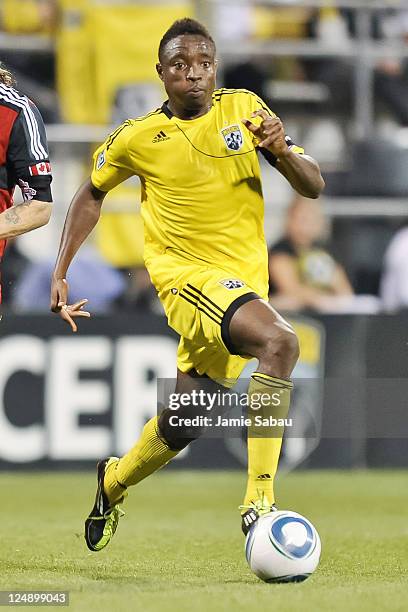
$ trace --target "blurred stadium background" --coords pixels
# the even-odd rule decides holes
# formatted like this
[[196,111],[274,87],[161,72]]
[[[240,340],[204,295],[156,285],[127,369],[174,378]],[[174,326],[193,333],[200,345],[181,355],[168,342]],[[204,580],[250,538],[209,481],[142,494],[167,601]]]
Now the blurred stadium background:
[[[0,59],[15,73],[19,88],[36,102],[45,118],[53,165],[55,210],[50,224],[9,244],[3,268],[4,304],[0,343],[2,370],[0,385],[0,464],[3,469],[90,465],[97,457],[126,450],[156,406],[156,378],[174,378],[176,339],[167,326],[142,262],[143,234],[138,207],[139,181],[129,181],[112,192],[104,206],[103,217],[89,243],[82,251],[69,276],[72,299],[88,296],[94,319],[81,325],[81,333],[74,338],[59,319],[48,314],[49,279],[66,210],[76,188],[89,173],[92,152],[110,130],[126,118],[140,115],[161,104],[164,94],[154,69],[159,38],[174,19],[191,14],[207,23],[218,43],[219,85],[245,87],[258,92],[283,119],[288,133],[320,162],[328,186],[319,205],[290,229],[294,193],[276,172],[264,171],[267,239],[272,248],[286,238],[296,242],[299,228],[310,227],[300,256],[291,254],[293,265],[306,271],[299,281],[317,292],[309,304],[276,289],[277,279],[271,281],[271,298],[296,324],[303,350],[296,375],[299,380],[296,404],[305,417],[302,432],[286,442],[283,467],[322,467],[407,466],[405,403],[407,274],[408,233],[403,229],[408,217],[408,10],[402,1],[329,0],[152,2],[116,0],[3,0],[0,6]],[[242,440],[206,440],[190,447],[176,464],[181,467],[240,467],[246,459]],[[335,261],[342,268],[353,289],[334,291],[329,278]],[[306,381],[326,377],[326,384]]]
[[[208,439],[194,443],[166,470],[199,469],[236,470],[230,477],[162,473],[157,480],[169,501],[163,500],[153,482],[141,485],[148,496],[137,504],[149,521],[143,534],[136,534],[140,555],[125,536],[110,558],[118,568],[128,554],[120,576],[99,560],[90,565],[83,544],[72,540],[71,532],[82,530],[76,510],[81,504],[81,515],[88,511],[87,492],[93,485],[95,459],[126,451],[156,408],[156,379],[174,377],[177,339],[168,327],[143,265],[138,180],[130,181],[110,193],[99,225],[70,271],[71,298],[89,297],[93,319],[80,323],[80,334],[73,336],[60,319],[48,313],[49,281],[65,214],[74,191],[89,173],[92,151],[123,119],[140,115],[162,103],[164,93],[154,71],[159,38],[173,20],[190,14],[206,23],[216,39],[220,61],[218,86],[249,88],[261,95],[282,118],[288,134],[320,162],[327,186],[319,205],[306,212],[293,204],[293,192],[276,172],[265,170],[266,232],[271,251],[271,301],[282,309],[295,325],[301,341],[294,410],[298,411],[298,433],[286,440],[280,471],[339,468],[345,472],[299,472],[280,480],[283,502],[317,520],[328,549],[321,591],[314,594],[305,608],[299,593],[289,604],[284,594],[277,600],[282,609],[394,609],[389,602],[399,590],[391,581],[400,574],[402,516],[406,471],[392,476],[358,473],[357,468],[407,468],[408,459],[407,390],[408,219],[408,8],[405,0],[197,0],[193,2],[152,0],[0,0],[0,58],[16,75],[19,89],[35,101],[46,120],[54,177],[54,214],[49,225],[9,244],[2,270],[4,302],[0,336],[0,484],[9,522],[3,538],[3,586],[71,586],[74,575],[77,589],[91,588],[77,609],[94,609],[94,596],[102,587],[106,609],[133,610],[123,600],[122,586],[147,590],[140,598],[145,610],[166,609],[167,587],[187,588],[181,577],[174,583],[174,567],[185,567],[193,595],[197,596],[203,560],[207,569],[201,584],[214,584],[216,600],[205,599],[202,609],[235,609],[252,603],[253,586],[238,561],[238,525],[231,526],[231,506],[238,502],[244,484],[245,444],[242,438]],[[297,291],[281,290],[279,255],[296,270],[300,285],[310,288],[313,299],[303,302]],[[234,572],[237,577],[225,608],[217,597],[218,581]],[[219,523],[213,523],[207,493],[213,486],[220,500]],[[366,560],[388,555],[377,573]],[[355,591],[334,592],[340,576]],[[333,271],[338,269],[348,281],[334,288]],[[186,603],[177,592],[171,608],[180,611]],[[383,608],[379,593],[381,579],[388,581]],[[269,595],[258,589],[259,601],[267,606]],[[151,583],[156,591],[153,607],[149,604]],[[189,515],[179,495],[189,497]],[[63,481],[61,470],[77,470]],[[363,548],[354,549],[356,540],[363,537]],[[361,571],[369,587],[361,589]],[[128,535],[139,523],[129,521]],[[392,530],[384,518],[394,516]],[[196,537],[203,557],[196,556]],[[49,528],[49,539],[37,538]],[[374,522],[366,528],[368,514]]]

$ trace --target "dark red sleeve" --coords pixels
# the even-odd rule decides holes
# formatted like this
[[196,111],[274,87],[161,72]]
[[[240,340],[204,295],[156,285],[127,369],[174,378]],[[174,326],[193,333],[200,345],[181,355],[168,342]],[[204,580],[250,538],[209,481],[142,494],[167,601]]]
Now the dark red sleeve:
[[10,136],[15,122],[19,114],[19,112],[13,108],[0,104],[0,178],[0,212],[2,212],[12,205],[12,198],[14,187],[10,182],[8,178],[7,159]]

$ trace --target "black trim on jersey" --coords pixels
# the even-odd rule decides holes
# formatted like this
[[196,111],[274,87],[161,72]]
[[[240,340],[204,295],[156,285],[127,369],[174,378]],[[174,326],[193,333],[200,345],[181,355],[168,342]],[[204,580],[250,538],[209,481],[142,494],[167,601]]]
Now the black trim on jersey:
[[[223,95],[242,93],[252,96],[268,114],[272,112],[255,93],[245,89],[236,89],[226,90],[222,89],[220,90],[216,90],[213,94],[213,100],[216,102],[220,102]],[[259,151],[271,166],[276,167],[278,158],[267,149],[262,147],[255,147],[247,151],[239,153],[236,152],[232,155],[244,155],[253,152],[254,150]],[[199,149],[194,145],[181,127],[176,122],[176,126],[193,148],[196,151],[208,157],[219,159],[229,158],[231,155],[218,156],[209,154]],[[171,120],[175,116],[168,107],[168,101],[165,101],[160,110],[162,112]],[[289,136],[285,136],[285,139],[289,147],[295,145]]]
[[116,138],[123,130],[124,129],[131,124],[129,120],[127,120],[122,124],[113,132],[111,133],[106,142],[106,150],[108,150],[113,143]]
[[92,182],[90,180],[90,190],[92,195],[95,199],[96,200],[103,200],[107,194],[109,192],[105,192],[94,186]]
[[[186,288],[183,288],[181,291],[189,296],[194,300],[196,301],[196,306],[200,305],[207,310],[212,313],[212,315],[219,318],[219,321],[220,325],[224,314],[224,311],[223,311],[218,307],[221,312],[221,314],[217,313],[212,307],[205,303],[201,300],[201,296],[197,296]],[[210,301],[211,303],[211,300],[207,300]]]
[[267,149],[263,147],[257,147],[257,151],[259,151],[268,163],[274,167],[276,167],[277,162],[278,158]]
[[[260,147],[254,147],[247,151],[244,151],[240,153],[236,152],[222,156],[212,155],[205,152],[197,148],[189,138],[182,128],[175,122],[176,127],[183,135],[192,147],[196,151],[208,157],[216,159],[222,159],[229,158],[233,155],[238,156],[244,155],[251,153],[255,150],[259,150],[265,158],[272,166],[276,166],[277,158],[267,150],[266,153]],[[222,89],[213,91],[213,100],[216,102],[220,102],[223,95],[242,93],[253,96],[264,110],[269,113],[272,112],[255,93],[245,89]],[[177,119],[168,107],[168,100],[163,103],[163,104],[160,110],[170,119],[174,117]]]
[[170,119],[174,116],[170,109],[168,107],[168,101],[166,101],[162,104],[161,109],[161,111]]
[[285,140],[288,146],[288,147],[295,146],[299,147],[300,148],[304,148],[302,147],[301,147],[295,143],[293,141],[290,136],[286,135],[285,136]]
[[152,111],[141,117],[136,118],[132,120],[130,120],[130,124],[133,121],[143,121],[147,119],[156,114],[160,114],[162,111],[162,107],[158,108],[153,111]]
[[220,88],[215,90],[214,89],[213,96],[215,99],[219,99],[222,95],[229,94],[235,94],[240,93],[249,94],[253,96],[258,97],[255,93],[248,90],[244,88]]
[[221,326],[222,325],[221,321],[216,319],[206,311],[203,308],[202,309],[198,303],[191,300],[180,292],[179,295],[181,297],[185,300],[187,301],[197,308],[197,309],[205,314],[216,323]]
[[223,314],[224,314],[224,312],[218,305],[205,295],[198,289],[193,286],[189,283],[187,283],[187,286],[201,297],[206,300],[216,308]]
[[[272,153],[267,149],[263,147],[257,147],[257,151],[261,153],[268,163],[274,167],[276,167],[277,161],[278,163],[278,158]],[[286,143],[288,147],[289,148],[293,146],[300,146],[295,143],[294,143],[290,137],[290,136],[286,135],[285,138]]]
[[254,96],[256,100],[265,111],[269,114],[272,112],[257,94],[248,90],[244,89],[225,89],[223,88],[214,92],[214,98],[218,103],[223,95],[228,95],[240,93],[251,95],[253,98]]
[[248,302],[257,299],[261,299],[259,295],[254,292],[249,292],[240,296],[230,304],[225,313],[221,325],[221,333],[222,339],[229,352],[233,355],[238,355],[239,353],[237,349],[234,345],[231,339],[229,328],[232,317],[239,308],[239,307]]
[[[219,102],[222,96],[224,95],[242,93],[250,95],[256,98],[257,101],[268,113],[271,112],[259,96],[253,92],[245,89],[228,89],[223,88],[213,91],[212,97],[214,101]],[[161,110],[170,120],[174,115],[168,106],[169,100],[167,100],[161,105]]]
[[232,152],[231,154],[223,155],[213,155],[201,150],[197,147],[194,144],[189,138],[182,128],[176,123],[174,124],[177,128],[183,135],[188,142],[194,150],[207,157],[218,159],[229,159],[233,156],[239,156],[246,155],[255,151],[255,147],[253,147],[247,151],[240,152]]
[[162,108],[159,108],[150,112],[145,116],[133,119],[128,119],[109,135],[105,143],[106,149],[107,151],[121,132],[127,127],[132,125],[132,122],[141,121],[147,119],[153,115],[162,113]]
[[[269,113],[272,112],[265,104],[259,96],[253,92],[245,89],[226,89],[222,88],[214,91],[212,95],[214,101],[219,102],[222,96],[224,95],[242,93],[250,95],[255,97],[260,106]],[[169,108],[168,105],[168,99],[162,105],[160,110],[170,119],[175,116]]]

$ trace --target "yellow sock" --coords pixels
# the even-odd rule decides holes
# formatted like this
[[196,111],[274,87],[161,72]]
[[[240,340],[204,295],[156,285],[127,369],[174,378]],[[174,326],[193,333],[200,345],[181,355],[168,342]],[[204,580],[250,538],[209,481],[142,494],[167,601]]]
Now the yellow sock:
[[139,482],[166,464],[181,451],[171,451],[159,434],[158,427],[158,417],[156,416],[146,423],[143,430],[140,438],[133,448],[125,455],[115,463],[110,464],[105,474],[104,488],[109,500],[112,504],[117,503],[124,495],[126,488]]
[[273,417],[277,419],[285,419],[288,413],[290,402],[290,395],[293,385],[290,381],[255,372],[251,378],[248,391],[250,398],[251,405],[255,407],[257,399],[262,405],[258,410],[252,409],[248,411],[253,424],[248,428],[248,480],[244,503],[244,507],[258,500],[263,500],[266,504],[271,505],[275,502],[274,489],[274,480],[277,470],[284,429],[282,426],[264,427],[255,426],[254,421],[255,416],[264,418]]

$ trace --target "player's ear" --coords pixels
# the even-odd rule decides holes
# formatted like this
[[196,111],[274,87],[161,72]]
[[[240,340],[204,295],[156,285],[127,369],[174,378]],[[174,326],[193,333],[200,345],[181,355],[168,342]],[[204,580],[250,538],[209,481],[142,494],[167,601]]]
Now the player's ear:
[[157,63],[156,66],[156,70],[158,75],[161,80],[163,80],[163,68],[161,64],[162,63]]

